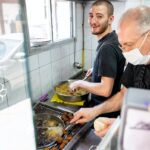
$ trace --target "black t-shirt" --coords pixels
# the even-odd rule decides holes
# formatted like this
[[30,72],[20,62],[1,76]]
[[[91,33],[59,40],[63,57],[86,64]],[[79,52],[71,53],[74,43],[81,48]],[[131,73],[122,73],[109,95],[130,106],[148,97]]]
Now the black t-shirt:
[[[98,41],[97,54],[94,63],[92,75],[92,82],[99,83],[97,82],[101,82],[101,78],[102,76],[109,77],[114,79],[114,86],[110,97],[115,94],[120,90],[121,84],[121,78],[123,71],[125,62],[125,58],[123,57],[121,49],[119,48],[119,44],[117,35],[116,35],[115,31],[113,31]],[[93,106],[101,103],[105,101],[108,97],[99,96],[94,94],[91,94],[91,105]]]
[[133,65],[129,63],[128,63],[126,68],[123,74],[121,81],[123,85],[127,88],[132,87],[146,89],[150,89],[150,65]]

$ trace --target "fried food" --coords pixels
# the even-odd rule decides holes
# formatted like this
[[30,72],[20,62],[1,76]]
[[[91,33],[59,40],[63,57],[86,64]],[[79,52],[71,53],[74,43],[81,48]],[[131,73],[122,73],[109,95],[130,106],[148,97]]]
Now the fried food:
[[56,89],[55,89],[57,93],[61,94],[65,96],[79,96],[87,94],[87,91],[81,88],[77,89],[76,91],[72,92],[69,87],[69,83],[64,83],[56,87]]

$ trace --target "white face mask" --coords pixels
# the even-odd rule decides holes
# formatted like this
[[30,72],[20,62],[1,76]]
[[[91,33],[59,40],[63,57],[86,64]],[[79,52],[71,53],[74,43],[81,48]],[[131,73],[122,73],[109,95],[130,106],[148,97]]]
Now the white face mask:
[[124,52],[123,54],[127,61],[128,62],[134,65],[147,64],[148,63],[150,59],[150,55],[145,55],[145,56],[141,54],[140,50],[137,48],[134,49],[128,52]]
[[140,49],[142,47],[147,37],[149,32],[148,32],[143,41],[140,47],[140,48],[136,48],[132,50],[131,50],[128,52],[123,52],[123,54],[126,59],[126,61],[134,65],[147,64],[150,60],[150,54],[146,55],[145,56],[141,54]]

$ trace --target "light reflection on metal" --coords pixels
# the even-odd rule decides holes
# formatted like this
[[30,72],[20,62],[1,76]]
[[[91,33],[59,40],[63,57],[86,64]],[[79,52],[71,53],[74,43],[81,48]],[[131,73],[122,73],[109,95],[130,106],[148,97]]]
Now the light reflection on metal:
[[5,97],[6,97],[7,93],[7,90],[4,86],[4,84],[0,83],[0,103],[2,103],[3,102]]

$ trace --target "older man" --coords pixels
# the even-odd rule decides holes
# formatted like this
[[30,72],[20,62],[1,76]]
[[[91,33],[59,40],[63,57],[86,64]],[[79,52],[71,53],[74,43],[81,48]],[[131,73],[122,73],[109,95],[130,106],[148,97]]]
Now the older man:
[[[144,6],[138,6],[140,7],[132,8],[130,9],[125,12],[121,18],[119,24],[118,33],[119,41],[120,41],[123,52],[124,55],[128,63],[128,64],[124,72],[122,79],[122,84],[125,86],[118,93],[103,103],[99,105],[92,108],[85,108],[81,109],[77,112],[74,115],[74,117],[71,122],[78,123],[82,123],[87,122],[104,113],[112,112],[115,111],[120,110],[123,101],[123,97],[127,88],[131,87],[147,89],[150,89],[150,7]],[[108,128],[109,128],[113,121],[110,118],[110,120],[103,123],[108,124]],[[106,128],[104,132],[96,133],[97,135],[102,136],[106,133],[107,129]]]

